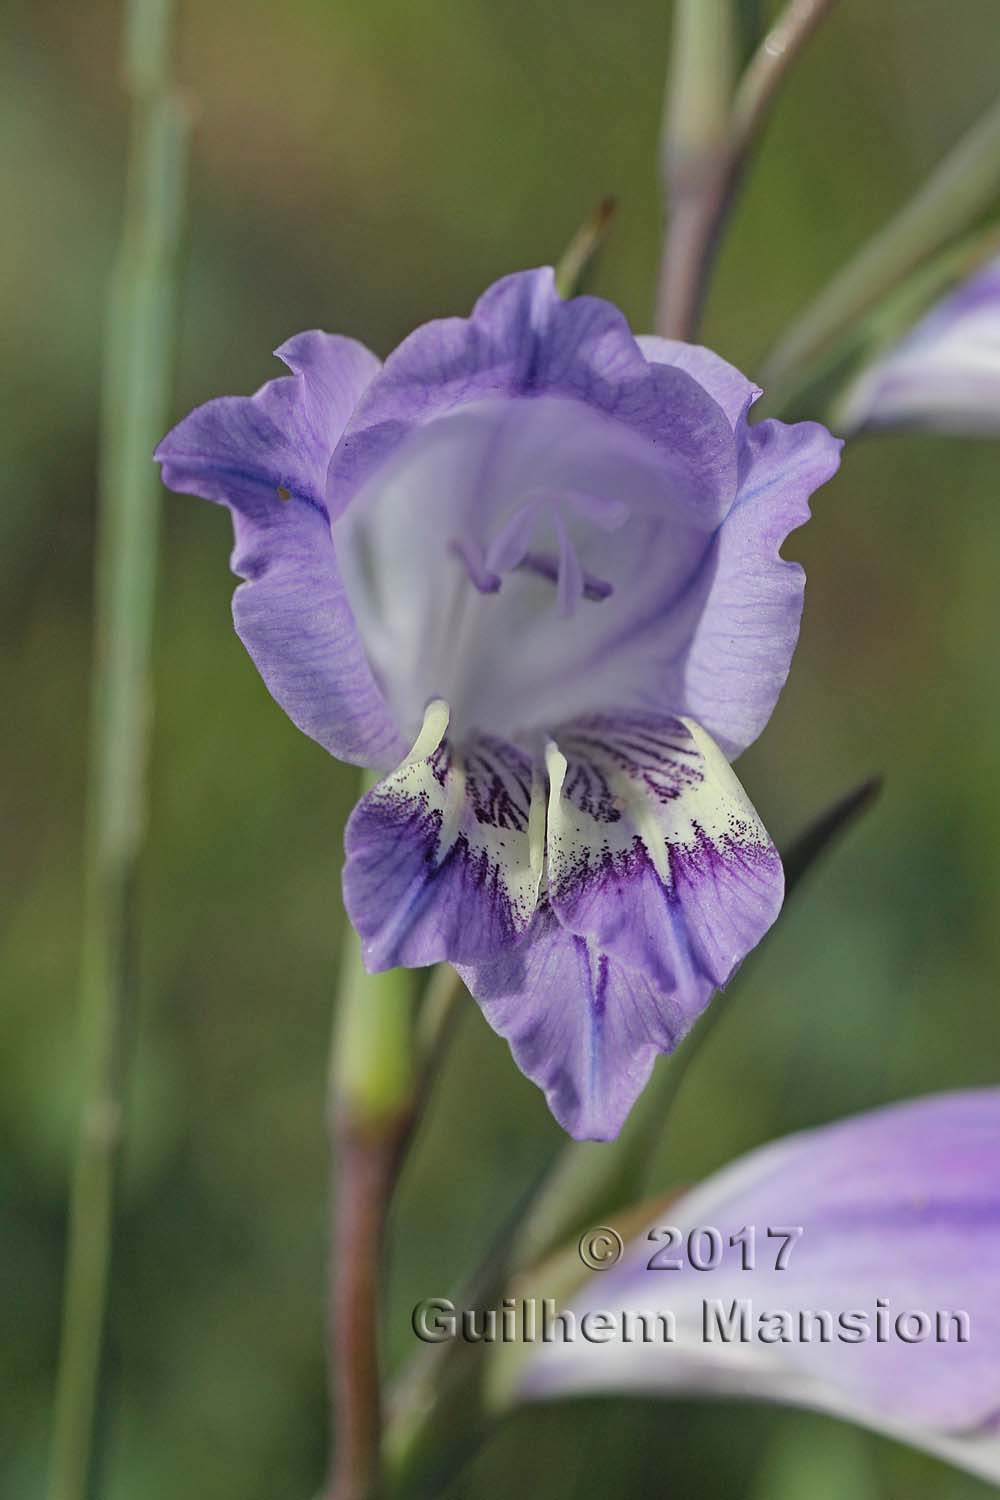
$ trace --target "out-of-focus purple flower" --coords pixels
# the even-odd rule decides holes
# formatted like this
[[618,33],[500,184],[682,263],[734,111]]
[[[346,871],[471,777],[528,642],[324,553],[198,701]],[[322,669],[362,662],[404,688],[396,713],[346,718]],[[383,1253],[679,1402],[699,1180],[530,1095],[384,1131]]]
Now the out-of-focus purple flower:
[[786,535],[808,517],[808,496],[836,470],[840,444],[815,423],[746,422],[757,388],[707,349],[633,336],[620,312],[599,298],[559,299],[550,269],[508,276],[483,295],[470,316],[422,326],[383,364],[354,341],[315,332],[297,336],[277,352],[294,373],[247,398],[221,398],[195,410],[157,450],[167,485],[227,504],[234,515],[235,625],[273,695],[296,723],[340,759],[389,771],[348,823],[344,897],[370,969],[452,962],[567,1130],[580,1137],[614,1137],[660,1051],[670,1050],[774,920],[783,898],[780,860],[728,763],[763,729],[787,675],[802,612],[803,570],[778,556]]
[[[587,1311],[607,1310],[614,1326],[609,1340],[539,1343],[523,1369],[521,1397],[531,1399],[599,1392],[749,1397],[815,1408],[870,1426],[1000,1481],[1000,1089],[952,1093],[900,1104],[786,1139],[754,1151],[671,1204],[663,1217],[681,1231],[677,1247],[641,1238],[614,1269],[592,1278],[571,1307],[578,1324]],[[623,1312],[671,1313],[676,1341],[665,1344],[652,1317],[632,1325],[633,1341],[625,1342]],[[722,1257],[717,1269],[695,1270],[687,1250],[689,1233],[696,1263],[710,1262],[719,1243]],[[747,1251],[729,1238],[753,1236],[754,1269],[743,1268]],[[657,1252],[680,1262],[679,1269],[646,1269]],[[796,1229],[783,1270],[775,1267],[786,1234]],[[655,1330],[651,1341],[643,1342],[642,1326]]]
[[1000,433],[1000,257],[987,265],[929,311],[898,344],[872,363],[851,388],[838,415],[838,426],[846,432],[912,428],[969,436],[988,436]]

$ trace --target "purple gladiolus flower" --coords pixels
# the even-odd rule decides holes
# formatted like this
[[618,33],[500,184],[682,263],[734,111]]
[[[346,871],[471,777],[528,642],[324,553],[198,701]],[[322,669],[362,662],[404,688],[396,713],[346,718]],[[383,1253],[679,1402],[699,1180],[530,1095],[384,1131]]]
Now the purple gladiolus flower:
[[[675,1247],[641,1237],[614,1269],[593,1277],[571,1306],[578,1330],[587,1311],[608,1311],[607,1341],[552,1342],[533,1349],[522,1375],[523,1400],[602,1392],[749,1397],[823,1410],[909,1442],[1000,1482],[1000,1089],[954,1093],[906,1102],[767,1145],[738,1161],[672,1203],[662,1216],[680,1231]],[[671,1328],[655,1317],[672,1316],[674,1340],[644,1339],[642,1329]],[[672,1250],[679,1269],[647,1269],[651,1256]]]
[[621,313],[599,298],[559,299],[550,269],[508,276],[484,294],[469,319],[451,318],[419,328],[382,365],[357,342],[316,332],[298,335],[277,352],[294,373],[247,398],[221,398],[194,411],[157,450],[167,485],[229,505],[234,517],[235,625],[272,694],[299,726],[339,758],[389,772],[359,804],[347,826],[344,898],[371,970],[452,962],[564,1126],[577,1137],[614,1137],[660,1052],[671,1050],[778,914],[783,890],[780,860],[728,763],[762,731],[785,680],[798,634],[804,574],[778,554],[787,533],[808,518],[808,496],[836,470],[840,444],[815,423],[746,422],[756,387],[707,349],[632,335]]
[[909,428],[969,436],[990,436],[1000,434],[1000,258],[992,261],[930,310],[896,346],[874,361],[849,390],[838,423],[847,432]]

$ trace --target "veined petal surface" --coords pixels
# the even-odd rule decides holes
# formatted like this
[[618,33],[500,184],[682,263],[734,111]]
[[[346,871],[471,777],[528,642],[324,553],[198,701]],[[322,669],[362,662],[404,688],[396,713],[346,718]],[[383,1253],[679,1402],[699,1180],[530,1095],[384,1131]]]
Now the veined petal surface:
[[428,708],[420,735],[403,764],[360,800],[347,825],[344,894],[346,909],[361,938],[365,965],[372,973],[400,965],[417,967],[447,960],[458,963],[508,947],[528,928],[535,910],[542,866],[544,808],[529,758],[511,744],[484,734],[455,746],[448,740],[448,705],[436,700]]
[[581,719],[559,731],[547,754],[549,800],[546,833],[546,897],[529,929],[513,946],[458,968],[492,1026],[508,1040],[521,1069],[543,1089],[555,1116],[577,1138],[614,1139],[659,1055],[674,1049],[706,1005],[776,918],[784,891],[780,859],[741,786],[718,749],[697,725],[659,716]]
[[440,694],[451,704],[455,733],[522,734],[605,704],[612,693],[638,707],[674,676],[679,686],[691,623],[683,601],[703,571],[729,504],[693,480],[686,467],[597,410],[561,397],[540,396],[530,400],[486,400],[466,405],[413,430],[333,527],[350,597],[373,661],[401,722],[415,735],[427,698]]
[[560,923],[635,968],[644,969],[693,1021],[715,988],[726,984],[746,953],[755,946],[777,916],[784,893],[780,858],[739,781],[710,736],[692,721],[649,714],[585,718],[557,731],[549,752],[550,790],[547,836],[548,894]]

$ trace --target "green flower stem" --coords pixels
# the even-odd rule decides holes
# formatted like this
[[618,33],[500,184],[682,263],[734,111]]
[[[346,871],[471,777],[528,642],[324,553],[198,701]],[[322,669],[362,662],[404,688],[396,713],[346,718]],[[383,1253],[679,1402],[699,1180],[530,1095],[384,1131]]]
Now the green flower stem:
[[332,1107],[357,1127],[376,1132],[397,1118],[401,1109],[409,1107],[415,1082],[413,1030],[413,971],[397,969],[374,975],[365,971],[354,930],[347,928],[338,989],[339,999],[331,1061],[330,1083]]
[[763,131],[779,90],[800,54],[838,0],[790,0],[752,56],[738,86],[733,105],[731,132],[731,151],[739,169]]
[[159,482],[150,456],[169,419],[176,282],[189,119],[184,103],[169,87],[168,49],[173,9],[167,0],[133,0],[126,17],[124,82],[132,101],[124,227],[109,286],[105,350],[93,685],[80,1003],[83,1104],[72,1183],[63,1313],[48,1494],[51,1500],[82,1500],[93,1484],[114,1203],[121,1149],[127,1025],[135,994],[135,885],[145,823],[145,768],[150,710],[149,668],[159,515]]
[[667,338],[691,338],[699,317],[716,228],[720,224],[729,178],[729,119],[735,74],[738,31],[732,0],[677,0],[661,149],[664,198],[667,217],[657,296],[656,331]]
[[367,1500],[378,1492],[381,1480],[382,1401],[378,1351],[379,1292],[386,1222],[393,1190],[416,1115],[421,1091],[415,1051],[412,972],[400,969],[370,976],[362,965],[359,942],[346,923],[330,1072],[329,1123],[336,1184],[329,1265],[329,1370],[333,1443],[327,1491],[332,1500]]
[[442,963],[431,973],[421,1000],[416,1030],[416,1045],[419,1071],[418,1088],[426,1088],[439,1065],[461,1011],[462,1001],[468,999],[464,985],[456,972],[450,965]]
[[736,0],[739,48],[741,66],[745,66],[757,48],[764,29],[762,14],[763,0]]
[[941,249],[969,230],[974,221],[993,207],[1000,196],[1000,102],[992,107],[954,148],[919,191],[840,272],[788,332],[765,361],[760,376],[777,406],[786,404],[786,392],[806,380],[825,355],[882,298]]
[[763,130],[781,86],[800,53],[837,0],[790,0],[751,58],[734,94],[734,63],[741,31],[749,30],[745,13],[739,20],[721,0],[678,0],[673,54],[664,125],[663,171],[667,221],[657,300],[656,329],[665,337],[689,340],[694,337],[721,236],[751,154]]

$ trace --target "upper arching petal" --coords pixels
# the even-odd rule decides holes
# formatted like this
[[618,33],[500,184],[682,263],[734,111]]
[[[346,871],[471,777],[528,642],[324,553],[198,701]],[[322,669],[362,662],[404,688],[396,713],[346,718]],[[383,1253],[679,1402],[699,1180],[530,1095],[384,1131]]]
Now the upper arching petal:
[[233,607],[237,630],[271,692],[293,721],[337,757],[360,764],[385,765],[406,748],[369,664],[345,594],[326,509],[325,486],[329,458],[357,400],[379,366],[374,356],[355,341],[312,331],[293,338],[277,352],[294,374],[268,383],[251,398],[223,397],[197,408],[166,436],[156,452],[167,487],[228,505],[233,515],[235,541],[231,567],[246,581],[236,592]]
[[730,499],[736,486],[736,454],[730,426],[715,399],[694,377],[679,367],[652,364],[644,357],[621,312],[603,299],[584,296],[565,301],[557,293],[551,268],[515,273],[495,283],[478,301],[470,318],[438,319],[419,328],[394,351],[360,404],[330,465],[330,490],[334,514],[339,514],[369,475],[384,463],[412,430],[462,405],[498,397],[548,396],[575,399],[616,420],[661,451],[674,469],[683,463],[708,497]]
[[637,342],[645,357],[652,363],[671,365],[686,371],[711,395],[723,410],[734,432],[742,430],[750,407],[763,392],[740,371],[719,355],[705,346],[667,339],[654,335],[637,336]]

